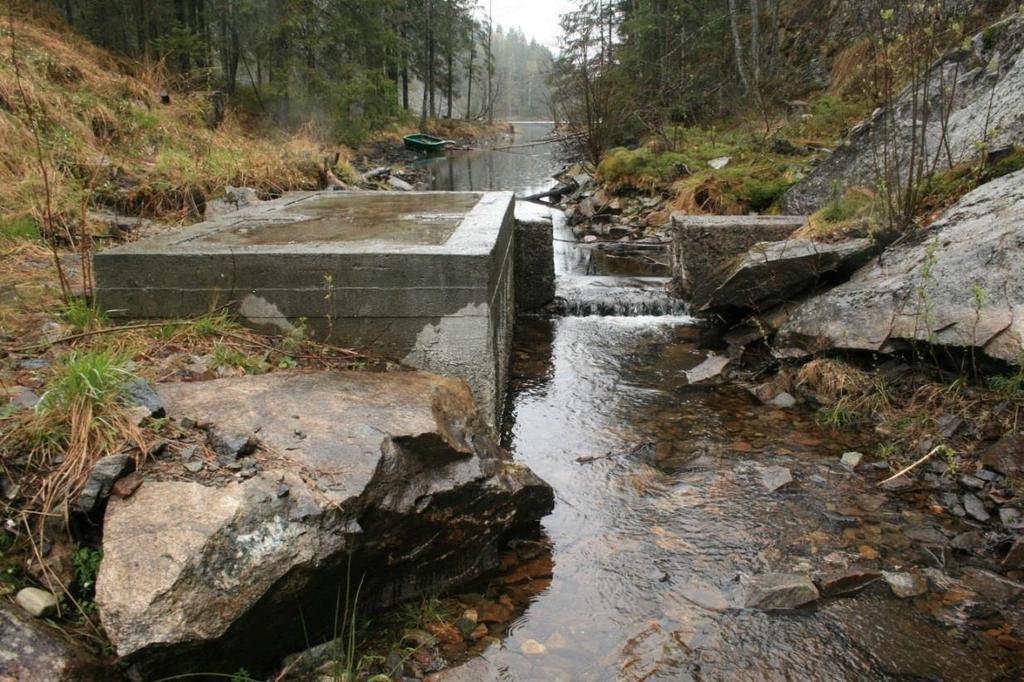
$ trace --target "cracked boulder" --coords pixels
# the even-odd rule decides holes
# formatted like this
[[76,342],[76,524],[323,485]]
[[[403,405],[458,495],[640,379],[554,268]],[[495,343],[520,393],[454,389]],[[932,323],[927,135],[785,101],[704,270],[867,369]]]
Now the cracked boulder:
[[260,448],[249,456],[259,463],[259,474],[216,487],[170,475],[164,481],[149,481],[129,498],[111,500],[107,511],[96,599],[105,631],[136,677],[145,679],[176,674],[266,670],[285,654],[331,638],[337,623],[336,606],[359,587],[358,609],[369,611],[468,581],[496,565],[499,545],[510,532],[534,524],[554,506],[552,489],[524,466],[515,464],[495,443],[465,383],[418,372],[373,373],[367,372],[284,373],[162,386],[157,389],[170,417],[215,425],[229,433],[259,433]]
[[868,239],[856,239],[835,243],[828,243],[799,239],[792,239],[775,242],[758,243],[734,263],[725,280],[711,295],[702,310],[723,313],[740,310],[766,310],[785,302],[814,286],[833,273],[849,274],[865,263],[874,253],[874,244]]
[[853,275],[849,281],[800,305],[781,328],[775,344],[788,352],[818,352],[834,348],[887,352],[917,342],[956,348],[976,348],[991,359],[1018,364],[1024,352],[1024,170],[994,180],[968,194],[914,242],[895,245]]

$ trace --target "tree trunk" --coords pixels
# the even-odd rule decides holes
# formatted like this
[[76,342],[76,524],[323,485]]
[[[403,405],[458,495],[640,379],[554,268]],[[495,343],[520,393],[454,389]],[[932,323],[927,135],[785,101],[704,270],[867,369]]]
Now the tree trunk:
[[740,36],[738,21],[738,16],[735,0],[728,0],[731,29],[733,40],[737,71],[744,86],[745,91],[749,93],[750,89],[750,82],[746,72],[743,53],[742,42]]

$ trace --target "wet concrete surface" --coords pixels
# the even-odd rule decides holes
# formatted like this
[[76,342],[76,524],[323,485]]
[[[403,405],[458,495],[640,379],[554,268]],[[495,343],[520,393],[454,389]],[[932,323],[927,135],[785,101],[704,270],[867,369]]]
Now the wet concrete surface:
[[480,198],[480,194],[409,194],[375,193],[358,195],[325,195],[303,203],[300,207],[281,210],[279,218],[287,218],[291,212],[301,212],[301,218],[296,222],[281,222],[244,224],[209,236],[203,241],[226,245],[267,245],[354,242],[382,242],[408,244],[439,245],[445,243]]

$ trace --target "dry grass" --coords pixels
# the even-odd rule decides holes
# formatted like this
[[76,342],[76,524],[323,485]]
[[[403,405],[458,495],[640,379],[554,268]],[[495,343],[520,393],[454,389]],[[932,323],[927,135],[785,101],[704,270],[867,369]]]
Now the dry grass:
[[[56,15],[34,8],[32,16],[17,16],[12,27],[6,16],[0,36],[0,136],[5,142],[0,148],[0,221],[6,222],[27,216],[41,219],[43,184],[30,125],[39,131],[44,150],[44,162],[51,179],[55,215],[60,225],[71,225],[81,218],[82,204],[109,204],[126,211],[174,219],[184,218],[207,197],[219,194],[227,184],[253,186],[267,194],[318,187],[322,162],[336,150],[310,128],[291,134],[266,129],[258,130],[229,109],[226,119],[215,131],[207,125],[208,95],[174,90],[160,66],[127,64],[72,33]],[[163,88],[170,89],[171,104],[161,105],[159,95]],[[337,172],[340,177],[352,172],[343,160]],[[22,78],[16,77],[15,58]]]

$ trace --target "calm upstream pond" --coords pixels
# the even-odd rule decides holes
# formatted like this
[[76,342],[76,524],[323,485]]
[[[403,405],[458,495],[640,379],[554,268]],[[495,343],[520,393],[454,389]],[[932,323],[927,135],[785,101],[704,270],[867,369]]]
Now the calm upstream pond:
[[[859,476],[846,472],[837,462],[844,451],[871,448],[862,434],[823,432],[806,412],[763,407],[739,387],[689,387],[684,374],[707,356],[698,346],[701,328],[671,305],[635,306],[636,298],[661,297],[659,280],[607,275],[595,269],[588,251],[572,242],[571,232],[556,221],[556,256],[560,295],[585,299],[582,305],[564,305],[565,314],[548,318],[523,318],[518,322],[503,440],[511,452],[556,488],[557,508],[542,523],[546,544],[550,544],[550,576],[536,582],[519,617],[480,654],[500,680],[1017,679],[1016,659],[965,622],[963,605],[942,597],[899,600],[880,582],[851,598],[821,600],[815,608],[796,614],[777,614],[741,609],[745,578],[766,572],[821,571],[862,561],[892,567],[902,563],[940,567],[930,543],[949,534],[941,518],[921,513],[921,507],[879,494]],[[524,194],[545,189],[559,166],[555,149],[536,147],[503,152],[459,152],[426,163],[433,173],[435,190],[506,189]],[[791,469],[794,482],[776,493],[767,492],[762,477],[777,465]],[[549,124],[517,124],[518,144],[550,135]],[[590,304],[601,297],[625,303],[601,308]],[[668,314],[634,315],[661,309]]]

